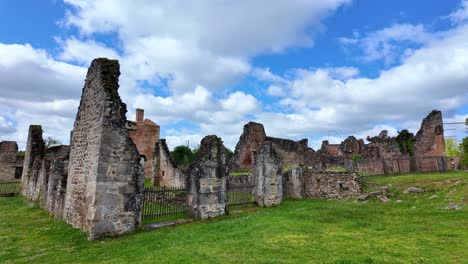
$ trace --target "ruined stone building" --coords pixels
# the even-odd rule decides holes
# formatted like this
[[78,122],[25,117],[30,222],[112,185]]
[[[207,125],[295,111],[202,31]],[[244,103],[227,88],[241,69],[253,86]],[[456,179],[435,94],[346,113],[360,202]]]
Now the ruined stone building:
[[409,139],[412,143],[413,147],[412,153],[409,153],[407,148],[402,148],[399,144],[398,137],[388,137],[388,131],[384,130],[377,136],[371,137],[367,137],[368,145],[361,139],[357,139],[353,136],[349,137],[340,144],[329,144],[328,141],[323,141],[319,153],[323,155],[336,156],[340,156],[350,158],[354,155],[359,155],[365,159],[386,158],[384,159],[398,158],[410,155],[417,157],[436,157],[445,155],[445,144],[444,140],[442,115],[440,111],[434,110],[427,116],[423,120],[420,128],[415,137],[410,132],[408,135]]
[[182,171],[177,165],[174,161],[166,143],[166,139],[161,139],[156,143],[152,165],[153,163],[153,170],[152,183],[155,187],[157,185],[165,187],[186,187],[186,172]]
[[281,158],[285,165],[300,164],[308,164],[313,163],[315,153],[313,149],[308,147],[308,140],[304,139],[297,141],[286,139],[271,137],[267,136],[262,124],[253,122],[249,122],[244,126],[242,135],[240,137],[235,149],[234,156],[231,162],[230,167],[233,169],[246,168],[250,169],[253,165],[254,157],[262,145],[266,142],[271,142],[275,151]]
[[18,154],[18,146],[16,142],[12,141],[2,141],[0,144],[0,181],[16,180],[21,179],[22,172],[23,168],[24,157]]
[[148,119],[144,118],[144,109],[136,109],[136,121],[127,121],[126,127],[129,131],[129,135],[135,144],[142,159],[144,163],[144,168],[145,177],[149,178],[152,174],[153,164],[153,157],[154,149],[156,142],[158,142],[160,135],[160,126],[154,122]]

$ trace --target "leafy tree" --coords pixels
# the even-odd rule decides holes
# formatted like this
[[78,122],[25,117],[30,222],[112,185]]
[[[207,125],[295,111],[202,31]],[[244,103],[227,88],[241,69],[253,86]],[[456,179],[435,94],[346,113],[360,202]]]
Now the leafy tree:
[[451,157],[460,156],[461,153],[459,148],[459,144],[456,139],[452,138],[446,138],[445,141],[445,149],[446,155],[447,157]]
[[188,146],[182,145],[174,148],[174,149],[171,153],[173,159],[176,164],[180,166],[184,166],[188,165],[195,159],[195,155],[191,149]]
[[460,162],[462,166],[468,166],[468,137],[465,137],[460,145],[460,149],[462,152],[462,158]]
[[226,147],[225,146],[225,151],[226,149],[228,159],[231,159],[234,155],[233,151]]
[[404,154],[408,154],[412,157],[414,153],[413,144],[414,135],[411,133],[406,129],[405,129],[401,131],[399,131],[397,136],[396,139],[397,142],[401,153]]
[[47,149],[54,146],[59,145],[62,143],[58,140],[54,138],[50,137],[49,137],[44,141],[45,149]]

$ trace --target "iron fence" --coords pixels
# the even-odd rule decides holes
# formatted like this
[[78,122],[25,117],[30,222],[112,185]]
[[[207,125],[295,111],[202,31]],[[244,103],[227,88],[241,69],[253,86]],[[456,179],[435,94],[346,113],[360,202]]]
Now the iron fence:
[[254,187],[253,178],[249,175],[228,175],[228,184],[227,188],[228,192],[228,206],[245,205],[254,203]]
[[19,194],[21,189],[21,181],[3,181],[5,182],[0,182],[0,197],[4,197],[13,196]]
[[182,187],[145,187],[143,195],[143,200],[142,221],[145,222],[151,220],[161,220],[173,218],[182,218],[186,216],[187,209],[186,200],[187,193],[187,189]]

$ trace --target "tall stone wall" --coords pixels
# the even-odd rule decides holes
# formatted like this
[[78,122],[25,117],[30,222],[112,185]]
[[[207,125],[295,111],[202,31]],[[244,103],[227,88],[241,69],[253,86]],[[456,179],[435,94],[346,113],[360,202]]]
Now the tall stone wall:
[[360,195],[362,192],[358,174],[351,172],[323,172],[308,170],[304,170],[304,181],[305,197],[310,198],[340,199],[347,199],[354,198]]
[[417,157],[444,156],[445,156],[445,150],[444,133],[442,117],[442,113],[434,109],[427,117],[423,119],[420,129],[417,133],[414,139],[414,155]]
[[243,131],[236,146],[234,153],[234,157],[231,166],[233,168],[251,168],[253,164],[254,160],[255,153],[259,150],[266,138],[265,130],[262,124],[253,122],[250,122],[244,125]]
[[165,139],[160,139],[156,144],[153,160],[153,175],[152,179],[153,185],[159,184],[160,186],[169,187],[186,187],[186,177],[184,173],[179,169],[173,160]]
[[30,199],[35,199],[36,196],[35,191],[39,176],[39,171],[42,165],[42,160],[45,155],[45,147],[42,135],[43,131],[41,125],[30,125],[28,133],[28,137],[25,152],[22,180],[22,186],[21,193],[26,197]]
[[51,162],[49,179],[48,186],[48,191],[46,201],[46,205],[47,211],[57,219],[62,220],[63,218],[63,212],[65,204],[66,191],[68,171],[68,159],[60,160],[57,159]]
[[253,176],[255,180],[255,185],[254,196],[256,204],[261,207],[269,207],[275,205],[281,204],[283,195],[282,163],[278,155],[274,150],[272,142],[266,141],[261,147],[260,151],[255,157],[253,172]]
[[308,147],[308,139],[303,139],[299,141],[295,141],[288,139],[277,138],[271,137],[266,137],[266,141],[271,142],[276,152],[282,160],[284,166],[288,165],[291,166],[295,164],[305,164],[309,165],[313,163],[315,159],[315,151],[311,148]]
[[0,144],[0,181],[4,181],[13,180],[17,179],[16,174],[18,146],[16,142],[12,141],[2,141]]
[[118,80],[120,73],[118,61],[100,58],[93,60],[87,74],[84,88],[72,133],[68,177],[64,213],[64,219],[73,226],[88,232],[91,240],[106,235],[117,235],[134,231],[141,219],[141,208],[144,176],[140,161],[140,156],[125,127],[126,121],[126,106],[121,100],[118,93]]
[[221,139],[213,135],[202,138],[198,154],[195,160],[190,166],[188,172],[188,198],[189,214],[196,219],[206,219],[226,214],[227,198],[227,164],[228,160],[226,150]]

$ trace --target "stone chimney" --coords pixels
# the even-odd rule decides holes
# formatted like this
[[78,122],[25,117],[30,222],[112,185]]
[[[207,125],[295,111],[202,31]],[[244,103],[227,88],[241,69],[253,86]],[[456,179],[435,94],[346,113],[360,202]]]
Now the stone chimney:
[[137,108],[136,111],[136,122],[138,123],[143,122],[144,118],[144,109]]

